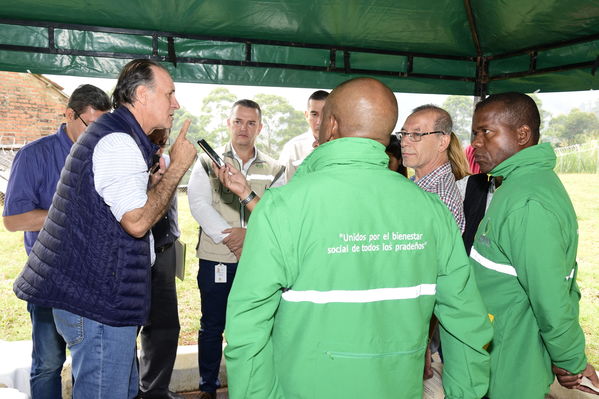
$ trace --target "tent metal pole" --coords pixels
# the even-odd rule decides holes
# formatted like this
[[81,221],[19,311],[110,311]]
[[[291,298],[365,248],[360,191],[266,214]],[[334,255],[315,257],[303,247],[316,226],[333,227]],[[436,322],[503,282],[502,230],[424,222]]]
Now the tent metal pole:
[[483,55],[475,18],[472,7],[471,0],[464,0],[464,6],[467,16],[473,43],[477,54],[476,61],[476,73],[474,89],[474,96],[479,98],[484,99],[487,94],[488,88],[488,64],[487,60]]

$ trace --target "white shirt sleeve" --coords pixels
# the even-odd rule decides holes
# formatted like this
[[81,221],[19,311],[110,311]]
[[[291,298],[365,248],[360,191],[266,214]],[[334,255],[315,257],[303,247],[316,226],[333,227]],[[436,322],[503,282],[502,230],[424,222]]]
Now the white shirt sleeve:
[[465,196],[467,185],[468,180],[470,176],[468,175],[461,179],[456,181],[456,185],[459,191],[463,202],[465,198]]
[[[125,213],[142,207],[146,204],[149,175],[148,169],[140,149],[131,136],[125,133],[111,133],[101,139],[94,149],[92,160],[92,167],[94,175],[94,185],[96,190],[110,208],[113,215],[119,223]],[[152,266],[155,260],[154,239],[150,231],[150,261]]]
[[221,243],[224,238],[229,235],[221,231],[231,227],[215,209],[212,205],[212,190],[208,176],[199,158],[193,168],[188,184],[188,197],[191,213],[202,229],[216,244]]
[[279,163],[283,164],[284,165],[288,163],[290,158],[292,154],[292,145],[293,144],[288,141],[283,147],[279,155]]
[[96,190],[110,208],[116,220],[120,222],[124,214],[135,209],[141,208],[146,204],[149,174],[142,153],[132,137],[125,133],[111,133],[100,140],[94,149],[93,158],[94,185]]

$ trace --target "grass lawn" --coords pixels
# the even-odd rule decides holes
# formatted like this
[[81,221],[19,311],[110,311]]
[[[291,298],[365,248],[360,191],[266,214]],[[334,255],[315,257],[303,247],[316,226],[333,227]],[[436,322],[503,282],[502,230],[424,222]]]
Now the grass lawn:
[[[582,294],[580,305],[580,319],[587,338],[587,354],[590,360],[595,366],[599,366],[599,200],[599,174],[565,174],[560,176],[570,194],[578,215],[580,236],[578,256],[579,262],[579,270],[578,281]],[[0,255],[4,258],[3,265],[0,270],[0,339],[9,341],[30,339],[31,329],[25,302],[17,299],[12,291],[12,283],[26,261],[22,241],[22,233],[8,233],[2,225],[0,229]],[[177,281],[181,326],[180,345],[197,344],[197,333],[200,315],[199,296],[196,280],[198,267],[194,249],[197,241],[197,224],[190,214],[186,194],[179,194],[179,218],[183,241],[187,244],[187,253],[185,281]]]

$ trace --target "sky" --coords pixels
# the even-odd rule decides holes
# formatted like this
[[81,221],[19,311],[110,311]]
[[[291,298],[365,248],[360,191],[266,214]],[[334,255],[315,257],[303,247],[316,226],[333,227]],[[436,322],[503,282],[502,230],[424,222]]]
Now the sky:
[[[551,93],[537,93],[541,100],[545,110],[551,113],[553,117],[562,114],[568,114],[572,108],[582,108],[599,100],[599,91],[590,91]],[[239,98],[252,98],[256,94],[260,93],[281,95],[286,98],[294,108],[301,111],[305,110],[307,99],[316,88],[309,89],[291,88],[223,85]],[[184,83],[175,83],[177,98],[181,106],[187,109],[190,113],[198,115],[200,111],[202,100],[209,92],[220,85]],[[398,122],[400,126],[410,113],[410,110],[420,105],[431,103],[441,105],[447,97],[446,95],[396,93],[399,109]],[[116,79],[91,78],[60,75],[44,75],[48,78],[64,88],[64,92],[69,95],[80,85],[86,83],[95,85],[108,92],[112,91],[116,83]]]

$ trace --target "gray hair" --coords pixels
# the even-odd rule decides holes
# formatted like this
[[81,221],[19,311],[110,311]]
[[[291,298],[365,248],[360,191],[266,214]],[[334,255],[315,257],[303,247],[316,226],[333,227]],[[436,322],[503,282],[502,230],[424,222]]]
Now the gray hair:
[[434,129],[438,131],[442,131],[446,134],[451,134],[453,129],[453,122],[451,117],[449,113],[444,109],[432,104],[426,104],[415,108],[412,110],[412,114],[423,111],[431,111],[436,113],[437,117],[434,124]]

